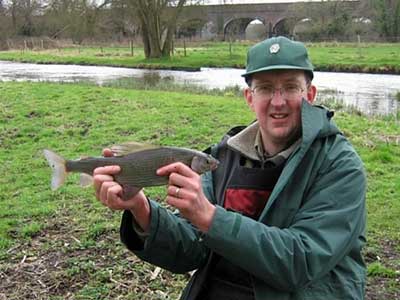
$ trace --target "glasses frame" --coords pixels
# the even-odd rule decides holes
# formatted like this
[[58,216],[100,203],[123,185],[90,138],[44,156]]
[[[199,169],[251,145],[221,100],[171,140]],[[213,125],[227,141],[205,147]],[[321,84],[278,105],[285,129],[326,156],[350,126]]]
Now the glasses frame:
[[[282,87],[276,88],[274,86],[271,96],[266,98],[267,101],[270,101],[274,97],[277,90],[279,90],[279,92],[280,96],[287,100],[293,100],[291,99],[285,98],[284,95],[285,92],[282,90],[286,87]],[[259,88],[268,85],[260,85],[258,86],[253,87],[255,88],[250,88],[251,93],[256,96],[265,97],[265,95],[261,95],[257,93],[257,88]],[[309,85],[308,83],[306,89],[303,88],[299,86],[297,86],[298,90],[298,94],[301,95],[305,90],[309,89]]]

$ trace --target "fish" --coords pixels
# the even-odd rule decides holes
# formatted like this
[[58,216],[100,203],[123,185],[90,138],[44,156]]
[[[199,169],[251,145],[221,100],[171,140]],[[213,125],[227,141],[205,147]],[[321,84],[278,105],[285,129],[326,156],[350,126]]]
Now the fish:
[[134,195],[144,187],[158,186],[168,184],[168,176],[160,176],[156,174],[156,170],[161,167],[176,162],[181,162],[185,164],[198,174],[202,174],[208,171],[213,171],[218,167],[219,161],[210,155],[200,151],[186,148],[165,146],[158,146],[134,142],[129,142],[119,145],[112,146],[111,149],[113,156],[107,157],[89,157],[73,160],[69,160],[65,159],[60,155],[48,149],[44,149],[43,153],[48,163],[52,170],[51,183],[51,189],[56,190],[64,183],[68,173],[73,172],[77,172],[81,173],[81,177],[80,182],[82,186],[89,186],[93,181],[92,172],[98,167],[117,165],[121,168],[120,172],[114,176],[114,180],[122,186],[124,198],[128,199]]

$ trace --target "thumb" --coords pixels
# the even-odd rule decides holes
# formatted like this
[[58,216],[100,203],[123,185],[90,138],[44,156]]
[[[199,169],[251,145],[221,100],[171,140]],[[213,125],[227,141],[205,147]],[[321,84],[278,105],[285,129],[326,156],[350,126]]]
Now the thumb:
[[110,157],[114,156],[113,152],[110,150],[112,149],[106,148],[104,149],[103,150],[103,156],[106,157]]

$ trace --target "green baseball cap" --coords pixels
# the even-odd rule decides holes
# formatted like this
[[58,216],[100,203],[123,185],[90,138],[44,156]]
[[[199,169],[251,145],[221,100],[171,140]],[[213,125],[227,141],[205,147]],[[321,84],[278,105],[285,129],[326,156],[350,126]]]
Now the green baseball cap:
[[289,69],[306,70],[311,76],[311,80],[313,77],[313,71],[314,67],[309,59],[307,50],[303,43],[299,42],[293,41],[285,37],[281,36],[270,38],[258,43],[250,48],[247,54],[247,60],[246,73],[242,74],[243,77],[247,77],[255,73],[272,70],[285,69]]

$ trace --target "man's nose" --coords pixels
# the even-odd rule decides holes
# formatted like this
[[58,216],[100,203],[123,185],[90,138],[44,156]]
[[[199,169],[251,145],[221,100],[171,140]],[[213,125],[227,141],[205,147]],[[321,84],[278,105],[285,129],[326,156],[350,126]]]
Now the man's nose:
[[273,96],[272,94],[271,104],[276,106],[280,106],[284,104],[285,102],[284,98],[283,97],[281,88],[276,88],[274,91]]

